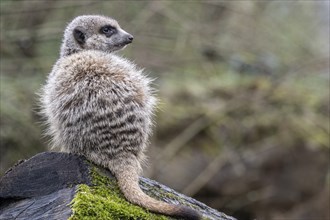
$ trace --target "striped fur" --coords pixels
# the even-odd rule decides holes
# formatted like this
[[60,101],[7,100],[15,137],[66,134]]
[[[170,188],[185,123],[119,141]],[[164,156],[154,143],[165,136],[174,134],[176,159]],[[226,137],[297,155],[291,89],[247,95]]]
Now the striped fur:
[[[49,76],[41,94],[42,112],[48,123],[48,132],[52,137],[52,148],[65,152],[69,152],[82,155],[97,164],[107,168],[114,174],[123,193],[129,201],[155,212],[187,219],[199,219],[199,214],[193,210],[182,206],[171,205],[154,199],[143,193],[138,184],[138,175],[142,172],[141,165],[145,158],[144,153],[151,133],[152,119],[156,101],[150,86],[151,80],[131,62],[110,52],[122,48],[123,44],[118,47],[110,48],[111,43],[120,42],[118,33],[110,37],[104,37],[99,32],[100,26],[108,23],[118,28],[118,32],[127,33],[123,31],[115,20],[102,16],[80,16],[70,23],[65,32],[60,57]],[[84,44],[79,44],[73,38],[72,32],[77,25],[86,31],[86,40]]]

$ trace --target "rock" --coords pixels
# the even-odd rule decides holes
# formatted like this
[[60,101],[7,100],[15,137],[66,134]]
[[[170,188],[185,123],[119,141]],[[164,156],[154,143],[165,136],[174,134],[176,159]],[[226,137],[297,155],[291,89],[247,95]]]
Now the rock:
[[[102,213],[115,219],[113,216],[120,216],[120,219],[167,219],[163,216],[150,213],[139,207],[131,204],[126,201],[116,185],[115,179],[108,170],[98,167],[89,162],[83,157],[71,154],[51,152],[37,154],[37,155],[12,167],[0,180],[0,220],[9,219],[68,219],[71,215],[71,219],[78,219],[87,214],[92,216],[87,219],[102,219]],[[235,220],[233,217],[228,216],[209,207],[202,203],[178,193],[171,189],[155,181],[140,177],[140,186],[149,195],[170,203],[188,205],[202,213],[204,219]],[[100,199],[102,206],[97,206]],[[84,208],[87,206],[89,208],[87,213]],[[103,219],[109,219],[110,217],[103,217]],[[113,204],[117,202],[121,204]]]

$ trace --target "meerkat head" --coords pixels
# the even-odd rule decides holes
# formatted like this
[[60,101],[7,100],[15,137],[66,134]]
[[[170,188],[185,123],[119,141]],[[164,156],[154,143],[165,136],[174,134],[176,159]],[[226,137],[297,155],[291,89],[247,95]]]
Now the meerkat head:
[[117,22],[117,21],[109,17],[96,15],[83,15],[75,18],[67,27],[65,31],[62,45],[61,50],[61,57],[69,55],[80,51],[87,50],[100,50],[106,52],[112,52],[124,48],[125,46],[133,41],[133,36],[122,29]]

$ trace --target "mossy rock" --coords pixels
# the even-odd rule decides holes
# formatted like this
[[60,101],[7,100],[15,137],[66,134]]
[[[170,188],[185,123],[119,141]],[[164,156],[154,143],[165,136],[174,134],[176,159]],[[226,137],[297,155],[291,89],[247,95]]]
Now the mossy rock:
[[[132,204],[128,202],[120,191],[118,187],[115,179],[108,170],[95,166],[82,157],[72,154],[49,152],[37,154],[37,155],[12,167],[0,180],[0,219],[68,219],[72,220],[93,219],[126,219],[135,220],[146,219],[159,220],[172,219],[166,216],[152,213],[143,208]],[[152,180],[140,177],[140,187],[149,195],[165,202],[177,204],[183,204],[199,211],[203,214],[203,219],[235,220],[233,218],[208,207],[204,204],[178,193],[167,187]]]

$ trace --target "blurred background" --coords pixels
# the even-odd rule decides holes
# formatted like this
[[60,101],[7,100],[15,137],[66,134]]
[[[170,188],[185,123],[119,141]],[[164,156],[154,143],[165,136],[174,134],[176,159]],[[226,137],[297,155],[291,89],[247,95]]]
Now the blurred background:
[[242,220],[262,219],[319,220],[329,220],[329,1],[143,1],[41,0],[11,1],[1,0],[1,36],[0,40],[1,64],[1,136],[1,175],[19,160],[28,158],[39,152],[46,151],[48,139],[41,134],[43,130],[38,112],[38,98],[36,94],[45,80],[58,56],[63,31],[67,23],[76,16],[84,14],[102,14],[116,18],[124,29],[135,36],[134,43],[119,53],[143,67],[150,76],[156,79],[154,84],[160,101],[155,119],[156,124],[149,153],[149,165],[145,170],[145,175],[199,200],[212,207]]

